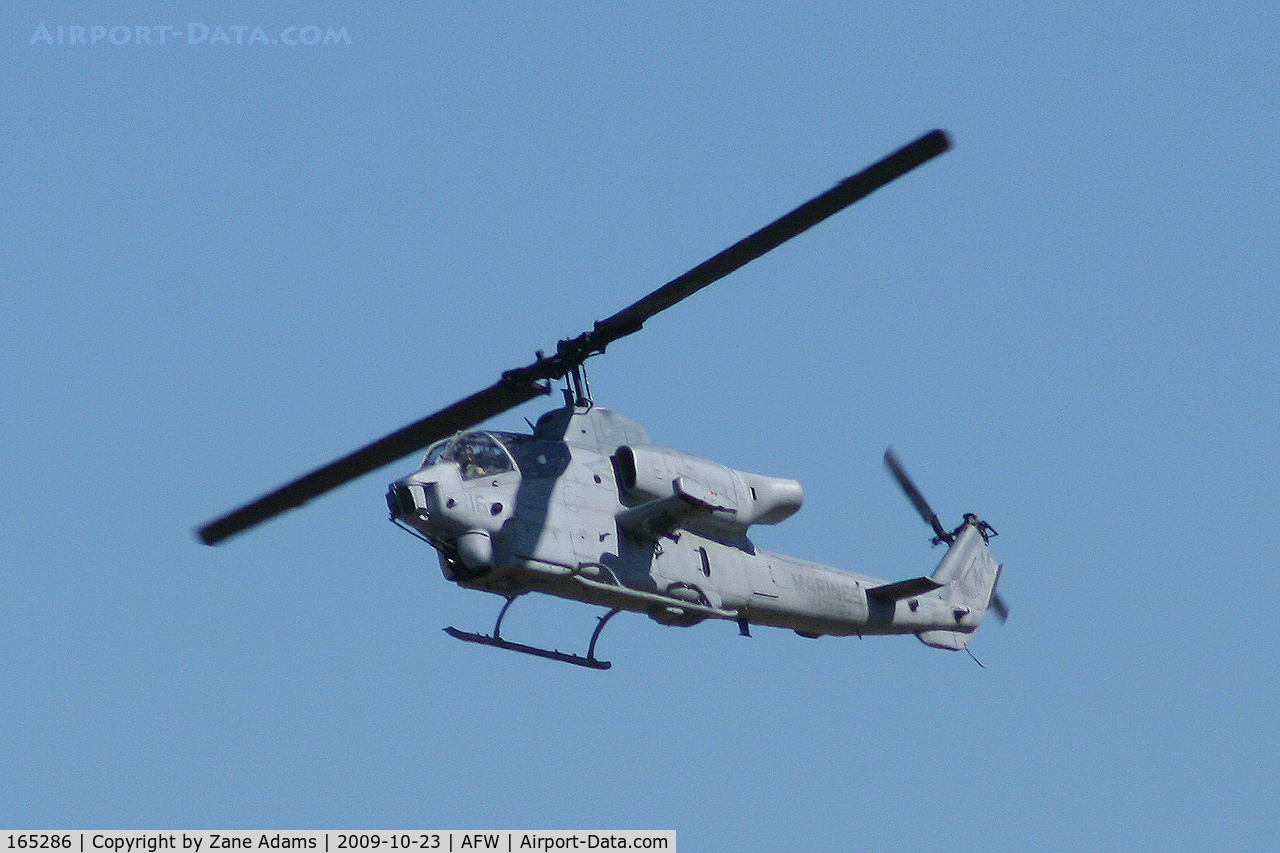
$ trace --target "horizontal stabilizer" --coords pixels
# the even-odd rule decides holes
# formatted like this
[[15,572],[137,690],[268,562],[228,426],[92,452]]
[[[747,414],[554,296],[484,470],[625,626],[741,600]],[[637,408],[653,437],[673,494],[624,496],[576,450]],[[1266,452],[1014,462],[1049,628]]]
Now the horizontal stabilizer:
[[890,603],[931,592],[945,585],[929,577],[920,577],[912,579],[881,585],[867,590],[867,596],[882,602]]

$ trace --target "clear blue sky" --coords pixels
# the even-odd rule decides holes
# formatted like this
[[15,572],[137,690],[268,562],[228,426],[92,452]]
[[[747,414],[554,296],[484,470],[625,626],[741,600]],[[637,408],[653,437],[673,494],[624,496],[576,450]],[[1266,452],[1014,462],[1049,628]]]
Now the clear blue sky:
[[[45,0],[0,12],[4,117],[0,411],[0,603],[0,825],[56,827],[677,828],[682,850],[1134,850],[1262,849],[1280,832],[1277,657],[1277,225],[1280,51],[1274,3],[1192,4],[846,4],[821,12],[762,3],[530,4],[282,4],[76,4]],[[634,615],[613,619],[599,646],[615,668],[602,674],[452,641],[442,626],[489,631],[499,600],[448,585],[427,548],[385,521],[384,484],[414,467],[408,459],[215,550],[194,543],[192,525],[485,385],[933,126],[953,133],[955,150],[672,310],[589,365],[597,400],[642,422],[656,442],[806,484],[805,509],[756,538],[761,546],[897,580],[930,571],[940,555],[879,461],[892,442],[947,523],[976,510],[997,528],[1010,623],[985,625],[971,646],[988,668],[906,638],[814,641],[767,629],[746,641],[727,622],[673,630]],[[523,599],[503,626],[507,635],[568,648],[586,641],[594,609]],[[349,45],[247,44],[257,26],[272,40],[294,27],[346,28]],[[109,28],[98,45],[31,43],[41,25]],[[542,410],[536,402],[493,422],[513,429]],[[189,45],[187,24],[207,25],[211,37]]]

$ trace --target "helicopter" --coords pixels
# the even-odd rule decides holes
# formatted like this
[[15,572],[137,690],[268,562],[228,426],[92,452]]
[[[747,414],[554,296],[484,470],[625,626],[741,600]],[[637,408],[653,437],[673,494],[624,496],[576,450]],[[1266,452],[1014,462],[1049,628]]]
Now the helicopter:
[[[891,582],[759,549],[747,535],[753,524],[778,525],[800,509],[804,490],[796,480],[746,472],[653,443],[639,424],[592,401],[585,360],[642,328],[645,321],[949,149],[948,134],[935,129],[871,165],[573,338],[561,340],[551,356],[539,350],[533,363],[504,373],[496,383],[262,496],[197,529],[198,540],[211,546],[410,454],[427,450],[417,470],[392,482],[386,496],[390,520],[435,549],[443,576],[460,587],[492,593],[505,598],[491,635],[446,628],[457,639],[595,669],[610,668],[594,651],[608,621],[623,611],[644,614],[662,625],[687,627],[709,620],[729,620],[746,637],[753,626],[789,629],[803,637],[913,634],[930,647],[965,651],[988,609],[1003,622],[1009,611],[995,590],[1002,568],[989,552],[992,527],[970,512],[956,529],[946,530],[891,449],[883,457],[889,471],[946,551],[933,574]],[[584,655],[513,642],[500,634],[503,619],[516,599],[531,591],[602,607]],[[564,381],[564,404],[543,414],[528,434],[477,428],[482,422],[545,394],[560,379]]]

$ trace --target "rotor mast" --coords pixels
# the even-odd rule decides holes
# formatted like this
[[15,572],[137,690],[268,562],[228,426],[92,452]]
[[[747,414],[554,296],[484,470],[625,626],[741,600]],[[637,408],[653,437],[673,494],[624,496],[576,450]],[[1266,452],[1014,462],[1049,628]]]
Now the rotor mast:
[[[572,401],[575,406],[583,408],[590,408],[593,404],[588,378],[587,378],[585,361],[574,366],[570,373],[572,388]],[[566,398],[569,399],[569,390],[566,388]]]

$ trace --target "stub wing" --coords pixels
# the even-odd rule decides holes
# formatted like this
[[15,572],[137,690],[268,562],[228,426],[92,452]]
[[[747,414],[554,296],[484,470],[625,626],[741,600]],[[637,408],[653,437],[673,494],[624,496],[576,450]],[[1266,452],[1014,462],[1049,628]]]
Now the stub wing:
[[673,492],[671,496],[656,499],[626,510],[617,516],[619,526],[636,536],[644,538],[655,538],[685,526],[691,520],[710,516],[715,513],[733,516],[738,508],[709,488],[687,477],[677,477],[673,483]]

